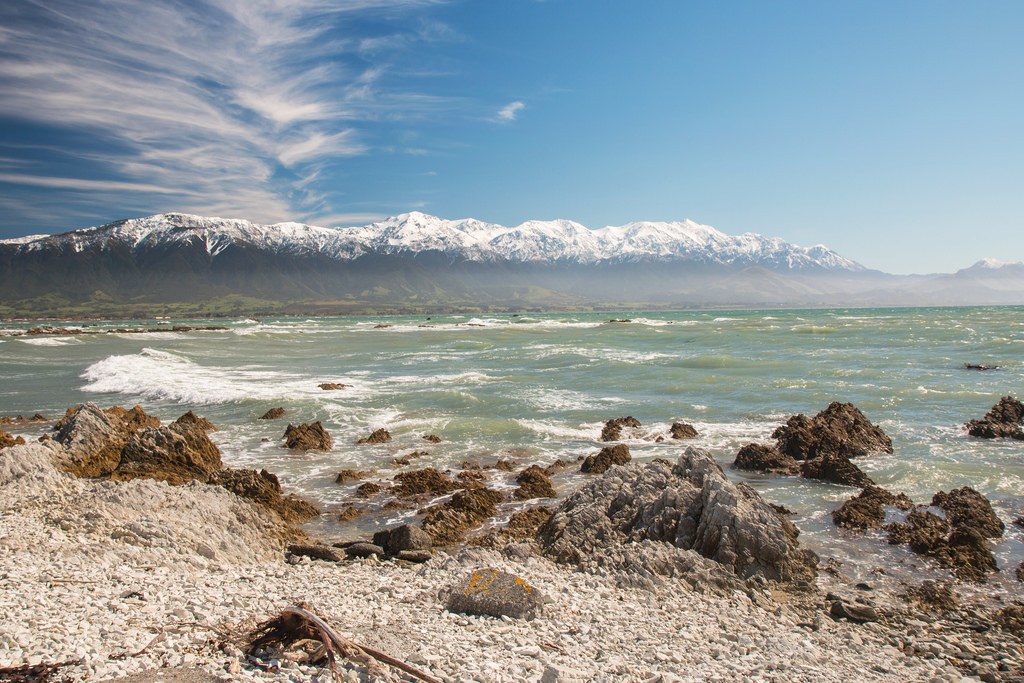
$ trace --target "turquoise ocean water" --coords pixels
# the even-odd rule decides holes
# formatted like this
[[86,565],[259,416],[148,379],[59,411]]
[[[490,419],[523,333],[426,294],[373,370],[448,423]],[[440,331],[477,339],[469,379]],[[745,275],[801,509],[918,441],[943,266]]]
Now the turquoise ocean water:
[[[199,323],[228,326],[227,331],[0,338],[0,415],[43,413],[54,417],[81,401],[129,407],[138,404],[167,422],[190,409],[219,426],[214,435],[228,466],[265,468],[279,474],[283,484],[333,511],[354,498],[355,483],[339,486],[333,480],[340,469],[373,470],[382,482],[400,471],[428,466],[459,471],[466,460],[485,465],[509,457],[524,466],[597,453],[602,421],[631,414],[644,425],[626,440],[635,459],[674,458],[686,445],[667,437],[672,421],[691,422],[701,435],[691,443],[709,449],[734,478],[749,482],[768,499],[792,510],[803,541],[823,557],[842,560],[845,572],[868,575],[881,566],[891,575],[931,576],[928,565],[901,548],[888,548],[881,534],[847,535],[833,528],[828,514],[856,490],[788,477],[751,475],[728,470],[738,448],[752,441],[768,442],[772,431],[794,413],[816,414],[832,401],[852,402],[893,439],[895,454],[864,457],[857,462],[878,484],[926,503],[936,491],[970,485],[991,498],[1008,529],[995,551],[1004,570],[987,590],[1021,592],[1011,570],[1024,558],[1024,529],[1009,522],[1024,514],[1024,442],[979,440],[968,437],[960,425],[985,413],[1002,395],[1024,396],[1024,307],[949,308],[526,315],[476,318],[459,316],[242,320]],[[282,447],[285,424],[321,420],[335,442],[329,453],[293,453]],[[326,538],[352,538],[410,513],[375,509],[352,524],[340,524],[327,514],[310,528]],[[355,445],[357,439],[385,426],[395,438],[384,445]],[[581,481],[579,474],[566,474],[555,480],[562,494]],[[267,409],[280,406],[289,413],[279,421],[257,420]],[[393,459],[419,449],[430,452],[397,469]],[[493,471],[493,486],[514,487],[510,474]],[[963,369],[965,363],[1001,366],[985,373]],[[341,391],[320,390],[322,381],[352,385]],[[420,437],[433,432],[444,442],[430,445]],[[99,329],[137,325],[123,323],[97,323]],[[7,324],[2,330],[26,329],[28,325]]]

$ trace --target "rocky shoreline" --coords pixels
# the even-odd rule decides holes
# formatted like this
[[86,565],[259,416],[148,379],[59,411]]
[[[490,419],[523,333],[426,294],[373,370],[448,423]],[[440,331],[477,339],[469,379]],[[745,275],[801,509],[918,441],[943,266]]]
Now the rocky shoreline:
[[[250,648],[252,630],[291,604],[305,602],[347,639],[397,658],[442,681],[1024,681],[1024,606],[1012,603],[1000,609],[959,597],[953,584],[922,583],[899,594],[881,584],[852,583],[799,545],[797,528],[748,486],[732,483],[706,451],[688,447],[676,461],[629,462],[628,448],[591,461],[592,479],[550,511],[534,507],[528,516],[467,543],[462,536],[493,512],[494,497],[478,478],[417,471],[395,479],[395,488],[412,500],[450,493],[448,500],[423,510],[422,527],[379,534],[360,548],[316,545],[295,525],[316,512],[285,495],[272,473],[224,468],[205,434],[214,426],[189,413],[167,426],[140,410],[107,409],[86,404],[69,411],[51,437],[0,449],[0,680],[107,680],[151,669],[191,667],[225,680],[328,681],[333,674],[307,653],[275,647]],[[814,418],[793,419],[775,436],[792,474],[843,471],[842,462],[885,446],[882,438],[847,408],[830,408]],[[938,502],[955,528],[984,527],[962,502],[972,496],[954,490]],[[388,680],[379,665],[356,658],[339,662],[340,680]],[[517,474],[522,501],[546,496],[544,469],[535,466]],[[520,597],[494,601],[497,589],[477,590],[481,577],[509,576]],[[984,420],[1021,419],[1005,400]],[[951,549],[969,532],[954,530],[942,537]],[[897,499],[877,498],[866,483],[866,498],[890,507]],[[468,599],[473,592],[489,599],[486,609]],[[857,435],[869,435],[871,447],[860,448]],[[630,428],[623,417],[611,428]]]

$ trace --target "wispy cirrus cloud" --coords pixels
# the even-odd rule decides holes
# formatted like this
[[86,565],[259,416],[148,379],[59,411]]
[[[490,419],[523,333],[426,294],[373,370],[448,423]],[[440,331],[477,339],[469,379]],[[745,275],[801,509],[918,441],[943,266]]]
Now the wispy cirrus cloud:
[[[34,128],[35,140],[27,142],[0,135],[0,155],[24,160],[15,173],[0,174],[0,181],[17,186],[91,191],[93,203],[135,192],[140,207],[153,195],[153,205],[167,205],[169,197],[178,199],[183,210],[245,216],[267,221],[290,219],[324,209],[324,197],[311,189],[325,165],[372,149],[363,125],[386,118],[415,117],[445,107],[445,99],[418,92],[413,85],[392,86],[384,81],[390,65],[384,40],[375,59],[367,58],[366,38],[348,27],[366,12],[416,10],[439,0],[210,0],[166,3],[131,0],[84,3],[74,0],[11,0],[0,7],[0,120]],[[404,48],[446,38],[443,24],[394,21],[386,37]],[[91,143],[78,150],[42,139],[48,133],[88,138]]]

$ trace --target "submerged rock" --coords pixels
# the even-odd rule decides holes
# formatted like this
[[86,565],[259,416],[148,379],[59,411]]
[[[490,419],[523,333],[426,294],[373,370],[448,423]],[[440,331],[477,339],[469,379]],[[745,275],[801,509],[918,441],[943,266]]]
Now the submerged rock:
[[296,426],[289,424],[285,430],[284,437],[287,448],[295,450],[310,450],[327,451],[331,449],[332,443],[330,436],[319,421],[310,424],[303,424]]
[[983,438],[1010,438],[1018,440],[1024,440],[1024,404],[1010,396],[1004,396],[982,419],[969,421],[963,427],[972,436]]
[[428,442],[437,444],[442,442],[442,439],[438,436],[434,434],[429,434],[421,437]]
[[432,468],[425,468],[420,470],[397,474],[394,478],[396,486],[392,488],[392,492],[399,497],[410,497],[425,494],[433,496],[443,495],[457,489],[458,485],[436,469]]
[[690,447],[674,465],[661,460],[645,464],[631,463],[605,473],[566,498],[537,535],[544,554],[561,563],[581,564],[589,555],[604,553],[615,546],[628,552],[630,544],[650,541],[694,551],[725,566],[729,571],[743,579],[758,575],[779,581],[812,578],[816,572],[817,558],[812,551],[798,548],[796,528],[748,486],[730,482],[708,451]]
[[618,445],[603,448],[598,454],[589,456],[583,461],[580,471],[584,473],[593,474],[601,474],[607,471],[611,467],[615,465],[622,465],[627,463],[631,460],[631,456],[628,446],[624,444],[616,444]]
[[277,419],[284,416],[286,413],[285,409],[281,407],[278,407],[270,409],[259,418],[261,420],[270,420]]

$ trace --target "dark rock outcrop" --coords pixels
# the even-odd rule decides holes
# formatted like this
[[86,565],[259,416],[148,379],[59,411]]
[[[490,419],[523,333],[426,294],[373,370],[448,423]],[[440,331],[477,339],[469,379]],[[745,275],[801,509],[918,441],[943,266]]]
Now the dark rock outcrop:
[[616,445],[603,448],[598,454],[589,456],[583,461],[580,471],[589,474],[601,474],[607,471],[611,467],[615,465],[622,465],[627,463],[631,460],[631,456],[628,446],[624,444],[618,444]]
[[285,430],[284,437],[287,448],[295,450],[310,450],[327,451],[331,449],[332,443],[330,436],[319,421],[310,424],[303,424],[296,426],[289,424]]
[[298,557],[310,557],[308,558],[332,562],[340,562],[343,558],[337,549],[330,546],[315,544],[289,544],[286,549],[289,554]]
[[208,420],[206,418],[197,416],[194,412],[190,410],[178,418],[174,423],[192,425],[200,429],[205,432],[217,431],[216,427]]
[[277,407],[270,409],[259,418],[261,420],[270,420],[277,419],[284,416],[286,413],[285,409],[281,407]]
[[141,406],[137,405],[132,408],[127,410],[120,406],[113,406],[103,411],[109,418],[116,418],[120,420],[127,432],[133,433],[146,427],[158,427],[162,426],[160,419],[154,416],[148,415]]
[[642,426],[640,422],[631,415],[626,417],[614,418],[605,422],[600,437],[600,441],[607,442],[620,440],[622,429],[625,427],[633,428]]
[[112,479],[123,480],[139,478],[149,478],[178,485],[194,480],[206,483],[212,474],[222,469],[220,451],[201,428],[195,424],[175,422],[168,426],[156,428],[148,427],[133,435],[121,452],[118,466],[111,475]]
[[338,471],[335,479],[335,483],[340,484],[344,484],[353,481],[357,481],[363,479],[368,474],[365,472],[357,471],[350,469]]
[[732,467],[742,470],[793,475],[800,473],[799,465],[793,457],[782,453],[772,447],[755,443],[744,445],[738,452]]
[[277,476],[264,469],[258,472],[251,469],[233,469],[227,468],[213,473],[210,477],[208,483],[218,485],[241,497],[247,498],[277,513],[284,521],[294,524],[302,523],[319,516],[320,512],[315,506],[297,496],[284,496]]
[[1010,396],[1003,396],[982,419],[969,421],[963,427],[972,436],[983,438],[1010,438],[1024,441],[1024,404]]
[[540,591],[518,576],[494,569],[482,569],[474,572],[450,588],[445,608],[451,612],[475,615],[504,616],[522,619],[533,619],[541,610],[544,599]]
[[360,438],[357,442],[357,444],[378,444],[385,443],[391,440],[391,434],[385,428],[380,428],[373,431],[368,437]]
[[800,463],[800,474],[807,478],[816,479],[837,484],[861,488],[873,485],[873,481],[853,463],[848,459],[835,453],[827,453],[822,456]]
[[693,426],[687,423],[677,423],[679,422],[671,424],[670,432],[673,439],[690,439],[698,437],[698,432]]
[[433,545],[431,537],[419,527],[407,523],[392,529],[379,531],[373,535],[373,543],[383,548],[388,555],[396,555],[403,551],[429,551]]
[[950,568],[960,580],[984,583],[990,573],[999,570],[987,538],[999,538],[1003,533],[1003,524],[994,513],[988,500],[972,489],[966,487],[946,493],[940,492],[933,498],[932,505],[942,508],[946,518],[940,517],[922,507],[914,508],[904,521],[886,525],[890,545],[908,544],[913,552],[933,558],[942,566]]
[[[645,464],[632,463],[609,471],[567,497],[537,535],[544,554],[561,563],[580,564],[590,555],[617,548],[629,553],[630,545],[648,541],[692,551],[717,562],[742,579],[760,575],[768,579],[791,580],[812,578],[816,572],[817,558],[812,551],[798,548],[796,528],[747,485],[732,483],[706,450],[689,447],[674,465],[661,460]],[[675,563],[670,560],[662,566],[672,572]]]
[[513,495],[518,500],[528,500],[538,498],[552,498],[557,495],[550,479],[545,470],[536,465],[532,465],[518,473],[516,480],[519,485]]
[[429,434],[421,437],[428,442],[437,444],[442,442],[442,439],[438,436],[434,434]]
[[471,488],[456,492],[448,501],[431,507],[427,509],[421,525],[423,530],[429,535],[435,545],[449,545],[459,542],[466,532],[478,526],[495,514],[497,504],[503,500],[502,493],[486,488]]
[[874,425],[853,404],[834,402],[812,418],[799,414],[791,417],[786,424],[776,429],[771,436],[777,440],[777,447],[779,451],[801,461],[815,459],[828,454],[848,459],[876,452],[893,453],[891,441],[882,430]]
[[343,390],[352,386],[341,383],[322,383],[317,386],[322,390],[330,391]]
[[832,519],[836,526],[843,528],[855,530],[864,530],[880,528],[885,520],[885,507],[890,506],[903,510],[910,510],[913,505],[912,501],[904,494],[895,495],[877,486],[866,486],[859,495],[848,500],[839,508],[832,512]]
[[457,489],[458,485],[433,467],[419,470],[397,474],[394,478],[396,486],[391,489],[394,494],[400,497],[411,497],[426,494],[433,496],[443,495]]

